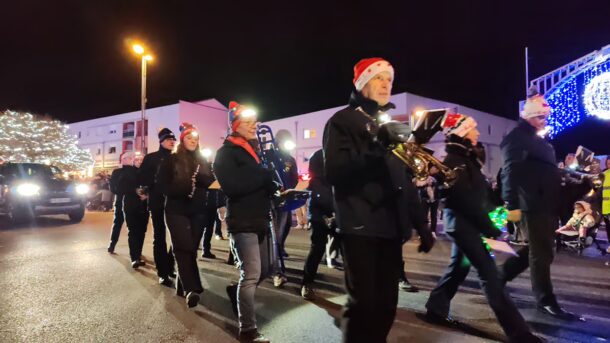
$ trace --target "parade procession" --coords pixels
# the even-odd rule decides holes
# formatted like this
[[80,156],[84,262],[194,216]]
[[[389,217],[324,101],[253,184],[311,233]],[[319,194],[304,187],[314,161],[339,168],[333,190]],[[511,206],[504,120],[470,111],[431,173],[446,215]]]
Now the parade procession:
[[[226,60],[211,58],[199,63],[187,54],[167,51],[156,61],[161,49],[182,49],[177,41],[123,39],[121,47],[131,57],[131,78],[118,65],[102,82],[124,83],[130,98],[140,95],[140,106],[105,104],[89,111],[97,115],[61,114],[62,104],[2,90],[0,120],[0,342],[333,342],[356,343],[407,342],[604,342],[610,339],[610,45],[596,38],[562,47],[541,44],[544,38],[528,38],[510,45],[525,48],[525,68],[522,51],[497,59],[517,65],[503,74],[498,71],[481,72],[458,55],[469,48],[446,41],[446,49],[419,56],[408,46],[390,46],[378,34],[390,30],[372,22],[372,14],[359,30],[363,40],[350,39],[343,51],[293,60],[276,26],[265,44],[281,44],[258,57],[247,38],[264,31],[226,35],[232,40],[218,45]],[[189,12],[154,4],[155,15],[189,27]],[[345,32],[330,28],[328,38],[312,27],[312,35],[324,45]],[[245,14],[232,12],[225,22],[241,33]],[[460,37],[472,27],[455,23],[439,30]],[[191,72],[201,76],[218,68],[195,87],[188,83],[194,76],[162,76]],[[289,109],[289,98],[301,102],[289,115],[269,115],[278,108]],[[430,70],[437,58],[442,64],[447,80]],[[489,105],[507,96],[508,112]],[[545,50],[561,56],[543,64]],[[71,92],[86,92],[90,84],[71,86]],[[12,57],[4,57],[8,85]],[[162,73],[164,60],[181,60]],[[609,25],[586,30],[610,34]],[[305,34],[287,22],[286,32]],[[348,28],[358,19],[337,19]],[[601,14],[610,6],[590,3]],[[523,27],[518,35],[538,37]],[[99,104],[115,94],[105,90]],[[531,56],[524,42],[539,49]],[[366,11],[354,8],[353,16],[364,16]],[[509,49],[495,42],[495,53]],[[486,21],[503,38],[507,33]],[[420,34],[437,37],[433,29]],[[512,75],[524,68],[526,77]],[[100,16],[111,11],[100,5]],[[188,70],[178,64],[195,63]],[[260,93],[274,94],[257,100]]]

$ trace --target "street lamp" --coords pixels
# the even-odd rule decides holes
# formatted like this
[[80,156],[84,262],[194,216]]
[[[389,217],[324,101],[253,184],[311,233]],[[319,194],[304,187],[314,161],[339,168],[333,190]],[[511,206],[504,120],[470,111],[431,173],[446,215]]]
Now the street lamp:
[[148,61],[152,61],[153,57],[147,53],[145,55],[146,49],[142,45],[138,44],[134,44],[132,47],[133,51],[138,55],[141,56],[141,127],[141,153],[145,155],[145,119],[146,97],[146,86],[147,64]]

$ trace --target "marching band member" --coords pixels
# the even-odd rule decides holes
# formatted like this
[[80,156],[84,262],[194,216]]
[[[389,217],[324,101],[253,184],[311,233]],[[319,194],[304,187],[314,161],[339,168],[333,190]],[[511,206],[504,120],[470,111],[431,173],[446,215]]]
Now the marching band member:
[[[398,298],[398,288],[401,260],[402,243],[410,237],[413,224],[407,215],[409,208],[404,208],[407,185],[413,185],[407,177],[406,166],[396,158],[377,140],[376,133],[378,128],[375,118],[394,106],[390,102],[394,70],[388,62],[380,58],[370,58],[359,61],[354,68],[354,89],[347,107],[334,114],[326,124],[323,140],[325,174],[333,188],[333,195],[338,226],[341,234],[345,273],[345,281],[348,298],[342,318],[343,342],[385,342],[395,317]],[[385,126],[386,133],[393,138],[405,139],[410,132],[406,125]],[[429,252],[434,242],[431,232],[426,228],[420,231],[421,242],[420,251]]]
[[199,151],[199,134],[196,128],[187,123],[181,125],[180,143],[176,152],[164,159],[159,170],[158,181],[161,191],[167,198],[165,208],[165,216],[178,269],[178,276],[176,283],[178,295],[186,295],[186,303],[189,308],[193,308],[198,304],[203,288],[197,264],[197,249],[202,236],[205,220],[205,205],[207,189],[214,179],[210,166]]
[[462,283],[468,275],[471,265],[477,269],[481,285],[489,303],[505,333],[512,342],[542,342],[531,333],[529,328],[505,289],[499,278],[495,262],[487,250],[480,235],[494,238],[500,235],[501,231],[495,228],[487,214],[490,196],[487,181],[480,169],[484,163],[474,148],[477,144],[479,135],[476,121],[471,117],[459,114],[447,114],[443,120],[442,124],[446,131],[446,156],[443,162],[447,167],[458,170],[458,178],[452,187],[444,191],[445,208],[443,217],[446,234],[453,239],[451,262],[445,274],[431,293],[426,305],[427,310],[426,319],[431,322],[451,326],[457,324],[449,315],[450,303]]
[[256,151],[257,147],[256,139],[257,121],[253,111],[235,102],[229,104],[229,120],[231,131],[223,145],[217,152],[214,164],[215,173],[221,187],[227,198],[227,210],[226,221],[232,247],[240,269],[239,284],[227,286],[227,292],[234,308],[238,312],[239,328],[239,339],[243,342],[269,342],[257,329],[254,298],[257,285],[268,276],[272,269],[273,260],[272,245],[270,236],[271,218],[271,198],[278,190],[271,171],[264,168]]
[[554,232],[557,228],[559,207],[561,176],[556,161],[554,147],[536,134],[544,129],[551,110],[544,97],[536,92],[531,92],[524,106],[519,123],[500,143],[504,162],[502,169],[502,197],[509,211],[508,220],[521,223],[520,227],[529,244],[518,251],[518,256],[509,257],[502,266],[500,276],[503,282],[511,281],[529,267],[532,287],[537,303],[537,307],[540,312],[562,319],[569,320],[579,319],[578,317],[560,307],[554,294],[551,279],[551,265],[554,255]]

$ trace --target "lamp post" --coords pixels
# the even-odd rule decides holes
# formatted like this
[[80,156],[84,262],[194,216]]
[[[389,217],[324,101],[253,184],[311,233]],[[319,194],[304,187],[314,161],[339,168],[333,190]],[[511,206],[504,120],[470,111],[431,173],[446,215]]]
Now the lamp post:
[[146,98],[146,88],[147,66],[147,62],[153,59],[150,54],[145,54],[145,50],[143,46],[139,44],[134,44],[132,47],[134,52],[141,57],[141,126],[141,145],[140,150],[143,156],[146,153],[145,148],[145,120]]

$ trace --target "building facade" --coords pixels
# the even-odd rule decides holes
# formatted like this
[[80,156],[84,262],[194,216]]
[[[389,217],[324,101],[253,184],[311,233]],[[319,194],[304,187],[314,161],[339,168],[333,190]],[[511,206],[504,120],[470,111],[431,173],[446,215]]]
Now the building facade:
[[157,150],[159,145],[157,132],[162,128],[166,127],[173,131],[178,138],[180,123],[187,122],[195,125],[200,130],[200,146],[215,151],[222,145],[227,132],[227,108],[214,99],[196,102],[180,101],[176,104],[148,109],[146,111],[144,130],[142,131],[140,111],[126,113],[88,120],[69,124],[69,132],[78,137],[80,147],[89,151],[95,160],[94,168],[95,172],[114,169],[119,166],[119,156],[126,151],[141,151],[141,138],[143,133],[145,145],[144,152]]

